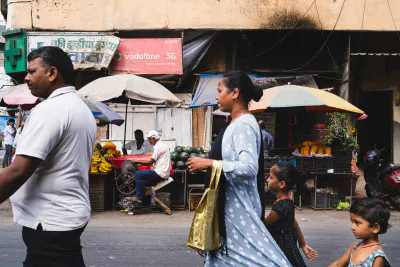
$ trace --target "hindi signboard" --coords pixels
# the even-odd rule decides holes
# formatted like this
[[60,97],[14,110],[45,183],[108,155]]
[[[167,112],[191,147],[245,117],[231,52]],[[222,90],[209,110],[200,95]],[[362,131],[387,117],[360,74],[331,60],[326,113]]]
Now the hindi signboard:
[[44,46],[55,46],[60,48],[70,55],[73,64],[75,69],[92,69],[99,70],[103,68],[108,68],[109,65],[118,47],[120,40],[118,37],[110,35],[99,33],[71,32],[29,32],[26,34],[27,40],[27,53]]
[[110,68],[115,71],[137,74],[183,74],[182,59],[182,38],[144,38],[142,39],[121,39],[120,43]]

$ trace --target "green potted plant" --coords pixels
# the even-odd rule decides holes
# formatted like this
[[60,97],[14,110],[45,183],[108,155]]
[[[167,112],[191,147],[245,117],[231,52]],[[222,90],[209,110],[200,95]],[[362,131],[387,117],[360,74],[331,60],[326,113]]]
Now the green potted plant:
[[334,167],[335,171],[351,171],[351,167],[352,153],[356,153],[359,151],[359,147],[354,129],[352,128],[350,119],[347,113],[330,113],[328,117],[328,124],[327,129],[329,130],[329,134],[323,139],[324,143],[332,147],[332,153],[334,157]]
[[333,151],[336,150],[342,150],[352,152],[359,152],[359,145],[357,144],[357,140],[355,132],[352,128],[351,125],[350,119],[347,113],[340,113],[330,113],[328,117],[328,124],[327,129],[329,130],[329,134],[324,138],[324,144],[332,146]]

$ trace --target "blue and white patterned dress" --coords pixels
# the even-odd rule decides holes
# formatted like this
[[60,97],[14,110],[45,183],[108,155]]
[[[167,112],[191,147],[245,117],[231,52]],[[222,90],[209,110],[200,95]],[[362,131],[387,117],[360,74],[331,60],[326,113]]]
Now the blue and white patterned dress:
[[230,125],[225,131],[222,143],[223,170],[227,180],[225,210],[225,221],[227,233],[227,242],[228,254],[217,252],[215,257],[208,255],[205,266],[209,267],[238,266],[255,266],[282,267],[291,266],[284,254],[274,240],[261,220],[261,206],[259,194],[257,188],[257,183],[258,163],[261,140],[260,129],[254,116],[249,114],[246,114],[241,116]]
[[352,263],[352,261],[351,261],[354,250],[361,244],[363,240],[360,240],[353,248],[350,257],[350,261],[348,267],[372,267],[373,265],[373,263],[377,256],[378,257],[383,257],[385,261],[385,267],[389,267],[391,266],[387,257],[384,251],[380,250],[376,250],[371,253],[363,262],[357,265]]

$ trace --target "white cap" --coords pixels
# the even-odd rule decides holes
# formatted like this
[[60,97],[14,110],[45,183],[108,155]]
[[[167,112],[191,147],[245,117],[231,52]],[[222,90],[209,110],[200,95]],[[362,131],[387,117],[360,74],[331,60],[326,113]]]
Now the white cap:
[[158,140],[160,139],[159,133],[155,130],[152,130],[148,132],[147,137],[148,138],[154,138]]

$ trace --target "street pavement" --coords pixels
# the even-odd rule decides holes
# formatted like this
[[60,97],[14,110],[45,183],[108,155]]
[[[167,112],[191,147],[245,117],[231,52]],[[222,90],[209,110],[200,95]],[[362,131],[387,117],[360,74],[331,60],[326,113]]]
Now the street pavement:
[[[196,252],[185,245],[193,214],[186,211],[175,211],[172,216],[158,213],[138,215],[129,215],[116,211],[114,212],[94,213],[82,237],[83,251],[87,267],[127,267],[135,266],[192,267],[203,266],[203,259]],[[355,240],[351,231],[348,212],[336,211],[314,211],[307,208],[296,212],[297,219],[306,237],[308,244],[319,252],[319,258],[315,261],[306,260],[307,266],[327,266],[343,254],[349,245]],[[25,254],[25,248],[21,236],[21,226],[13,225],[9,201],[0,205],[0,267],[21,267]],[[391,223],[393,227],[386,234],[382,235],[381,240],[384,244],[385,250],[393,266],[400,266],[400,254],[397,247],[400,239],[400,212],[392,212]]]

